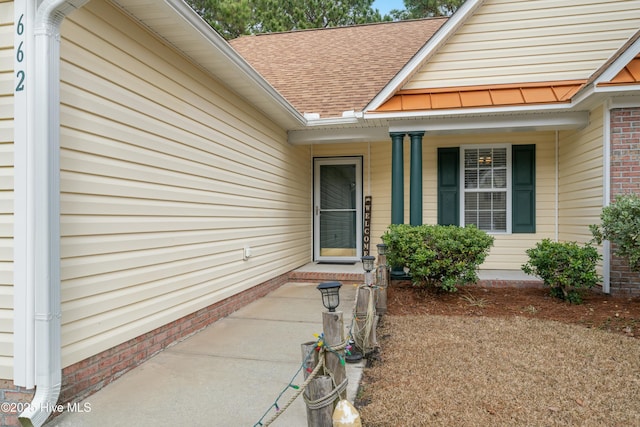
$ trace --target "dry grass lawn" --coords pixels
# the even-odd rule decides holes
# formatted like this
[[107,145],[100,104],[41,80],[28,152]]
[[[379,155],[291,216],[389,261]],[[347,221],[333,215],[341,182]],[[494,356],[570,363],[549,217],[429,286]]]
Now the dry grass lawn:
[[582,325],[516,315],[503,317],[425,314],[415,315],[390,315],[385,316],[377,331],[381,347],[379,356],[365,371],[356,405],[366,426],[640,426],[640,339]]

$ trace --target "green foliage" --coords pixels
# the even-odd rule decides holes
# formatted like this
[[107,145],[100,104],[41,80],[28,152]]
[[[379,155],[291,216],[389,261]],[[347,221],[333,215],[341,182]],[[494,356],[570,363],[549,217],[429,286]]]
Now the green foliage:
[[608,239],[614,246],[616,255],[627,258],[631,269],[635,271],[640,271],[640,196],[633,194],[628,195],[618,196],[612,204],[604,208],[601,214],[601,225],[592,225],[589,227],[594,237],[594,241],[599,244]]
[[255,20],[253,27],[253,32],[278,32],[314,28],[325,28],[368,23],[373,22],[380,22],[382,18],[379,13],[371,7],[374,0],[253,0],[253,9]]
[[325,28],[369,23],[393,20],[401,20],[450,15],[463,4],[465,0],[405,0],[406,10],[392,10],[389,15],[381,16],[379,10],[372,7],[374,0],[187,0],[188,4],[219,33],[228,40],[242,35],[273,32],[278,32],[314,28]]
[[466,1],[464,0],[404,0],[405,10],[399,10],[395,9],[390,11],[391,17],[395,20],[417,19],[427,17],[449,16],[456,12],[459,7]]
[[213,28],[226,39],[231,39],[245,34],[249,34],[253,22],[252,3],[253,0],[187,0],[187,3]]
[[494,241],[493,237],[473,226],[462,227],[452,226],[430,225],[413,226],[405,224],[390,225],[382,238],[383,242],[388,246],[388,260],[390,265],[408,267],[413,284],[417,286],[434,286],[450,292],[455,292],[458,286],[478,281],[477,268],[485,259]]
[[544,239],[526,252],[529,257],[529,261],[521,267],[525,273],[537,275],[543,280],[545,285],[550,287],[552,296],[577,304],[582,302],[580,290],[591,288],[599,282],[600,278],[596,271],[596,264],[601,257],[595,248],[589,244],[581,246],[574,242],[554,242],[549,239]]
[[322,28],[377,22],[384,20],[378,10],[372,8],[373,0],[187,0],[188,4],[219,33],[228,40],[242,35],[271,32],[278,32],[314,28]]

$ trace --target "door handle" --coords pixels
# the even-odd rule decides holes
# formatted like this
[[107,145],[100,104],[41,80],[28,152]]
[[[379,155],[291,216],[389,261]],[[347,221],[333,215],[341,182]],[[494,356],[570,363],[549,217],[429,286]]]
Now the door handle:
[[315,214],[316,216],[319,215],[319,206],[315,206]]

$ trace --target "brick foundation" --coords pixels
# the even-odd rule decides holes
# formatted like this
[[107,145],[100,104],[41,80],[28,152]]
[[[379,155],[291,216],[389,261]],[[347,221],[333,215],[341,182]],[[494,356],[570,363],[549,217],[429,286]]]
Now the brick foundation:
[[363,283],[365,279],[364,277],[364,273],[330,273],[312,272],[292,271],[289,275],[290,281],[301,282],[311,282],[334,281],[338,281],[344,284],[356,284]]
[[[640,194],[640,108],[625,108],[611,110],[611,154],[611,167],[610,171],[611,187],[611,201],[615,200],[616,196],[631,193]],[[630,270],[625,260],[613,255],[612,248],[610,268],[610,286],[612,294],[640,295],[640,272],[634,272]]]
[[0,426],[19,426],[18,417],[23,408],[20,404],[31,402],[35,393],[35,390],[29,390],[22,387],[15,386],[11,380],[0,380],[0,402],[10,405],[7,412],[4,407],[0,412]]

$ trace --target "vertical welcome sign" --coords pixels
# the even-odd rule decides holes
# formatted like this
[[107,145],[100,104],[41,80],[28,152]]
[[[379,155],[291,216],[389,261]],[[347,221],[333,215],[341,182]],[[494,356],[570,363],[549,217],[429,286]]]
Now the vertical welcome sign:
[[363,242],[363,256],[367,256],[370,255],[371,233],[371,218],[372,196],[365,196],[364,205],[364,219]]

